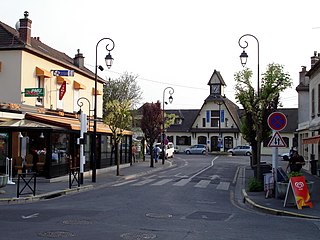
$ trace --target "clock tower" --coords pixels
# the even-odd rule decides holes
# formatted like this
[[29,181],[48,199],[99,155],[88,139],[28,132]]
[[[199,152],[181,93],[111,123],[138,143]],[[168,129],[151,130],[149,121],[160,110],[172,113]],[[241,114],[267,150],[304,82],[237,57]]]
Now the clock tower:
[[219,71],[214,70],[214,71],[208,83],[208,84],[210,87],[210,95],[212,95],[216,97],[219,96],[223,96],[224,94],[224,88],[226,85]]

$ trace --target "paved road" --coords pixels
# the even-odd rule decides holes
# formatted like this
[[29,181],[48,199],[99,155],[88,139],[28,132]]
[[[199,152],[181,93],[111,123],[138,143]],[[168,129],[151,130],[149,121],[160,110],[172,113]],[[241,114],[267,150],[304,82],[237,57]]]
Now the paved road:
[[272,216],[253,211],[241,203],[241,199],[237,194],[236,176],[239,166],[248,164],[248,157],[180,155],[175,156],[174,161],[176,167],[148,175],[126,180],[105,186],[101,188],[81,193],[39,202],[35,204],[9,205],[0,206],[0,217],[1,232],[0,239],[46,239],[50,238],[77,239],[169,239],[175,240],[184,239],[314,239],[320,239],[320,222],[300,219]]

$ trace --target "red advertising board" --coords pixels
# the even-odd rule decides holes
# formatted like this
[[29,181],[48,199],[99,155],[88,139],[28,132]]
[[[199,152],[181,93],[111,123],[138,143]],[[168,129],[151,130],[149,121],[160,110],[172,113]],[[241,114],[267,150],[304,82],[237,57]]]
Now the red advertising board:
[[59,90],[59,100],[63,100],[62,99],[66,91],[66,81],[63,81],[63,82]]
[[296,204],[298,209],[302,209],[303,206],[308,206],[312,209],[312,203],[310,197],[310,196],[306,182],[304,177],[302,176],[298,176],[300,177],[291,177],[289,183],[285,199],[284,206],[290,201],[292,201]]

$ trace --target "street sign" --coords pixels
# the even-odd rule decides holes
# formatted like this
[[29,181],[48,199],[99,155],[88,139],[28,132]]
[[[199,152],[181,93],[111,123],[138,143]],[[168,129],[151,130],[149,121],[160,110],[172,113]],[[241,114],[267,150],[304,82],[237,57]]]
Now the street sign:
[[63,82],[59,90],[59,100],[63,100],[62,99],[66,91],[66,81],[63,81]]
[[25,88],[24,95],[26,97],[44,97],[44,88]]
[[268,147],[287,147],[287,146],[283,139],[279,133],[280,132],[275,132],[273,136],[269,142],[268,145]]
[[268,124],[271,129],[276,131],[280,131],[285,128],[285,127],[287,124],[287,119],[285,115],[283,113],[279,112],[273,112],[275,113],[271,113],[268,118]]
[[69,76],[73,77],[74,75],[74,70],[52,70],[53,74],[53,76]]

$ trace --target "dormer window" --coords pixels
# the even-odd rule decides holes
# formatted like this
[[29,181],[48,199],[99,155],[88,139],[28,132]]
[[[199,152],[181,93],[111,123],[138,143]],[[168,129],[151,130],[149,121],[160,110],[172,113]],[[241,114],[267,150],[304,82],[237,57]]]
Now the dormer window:
[[211,84],[211,94],[216,95],[220,95],[221,93],[221,85],[217,84],[213,84],[212,86]]

